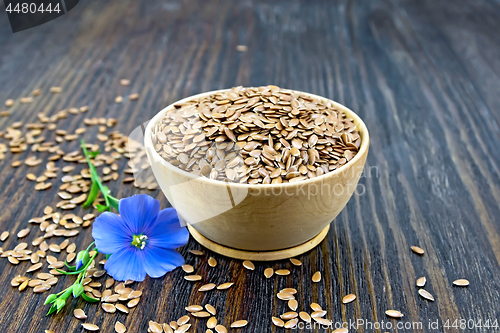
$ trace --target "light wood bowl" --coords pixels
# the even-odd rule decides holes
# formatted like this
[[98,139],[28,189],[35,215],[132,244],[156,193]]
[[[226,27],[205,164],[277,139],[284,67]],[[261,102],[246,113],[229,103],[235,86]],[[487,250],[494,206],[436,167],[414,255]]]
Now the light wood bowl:
[[[204,246],[214,251],[227,256],[241,259],[272,260],[287,258],[306,252],[318,244],[326,235],[329,225],[345,206],[354,192],[365,164],[369,146],[369,133],[363,121],[351,110],[340,104],[333,102],[335,106],[353,120],[356,125],[362,140],[359,151],[353,159],[340,168],[315,178],[294,183],[255,185],[222,182],[196,176],[180,169],[167,162],[155,151],[151,136],[154,125],[160,122],[166,112],[174,108],[172,105],[196,99],[225,90],[204,93],[186,98],[163,109],[148,123],[145,133],[145,148],[156,179],[163,192],[182,220],[188,225],[193,237]],[[327,99],[313,94],[302,93],[313,97]]]

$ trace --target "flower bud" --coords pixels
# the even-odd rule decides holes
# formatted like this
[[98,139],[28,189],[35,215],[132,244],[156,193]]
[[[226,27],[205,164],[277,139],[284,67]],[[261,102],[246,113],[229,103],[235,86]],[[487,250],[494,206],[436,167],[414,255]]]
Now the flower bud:
[[46,299],[44,303],[44,305],[50,304],[55,302],[57,298],[57,295],[55,294],[50,294]]
[[62,309],[63,308],[65,304],[65,300],[61,298],[57,299],[57,300],[55,304],[57,308],[58,311]]
[[73,296],[74,298],[78,298],[84,292],[84,288],[83,285],[79,284],[73,287],[73,292],[72,290]]
[[89,252],[85,250],[86,251],[80,251],[77,256],[76,261],[76,269],[77,271],[82,268],[85,264],[87,264],[90,258],[89,253]]

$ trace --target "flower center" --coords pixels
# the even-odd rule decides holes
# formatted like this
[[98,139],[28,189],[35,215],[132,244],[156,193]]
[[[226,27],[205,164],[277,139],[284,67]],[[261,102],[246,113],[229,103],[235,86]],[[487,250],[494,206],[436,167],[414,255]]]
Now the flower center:
[[141,234],[142,235],[133,235],[133,240],[131,244],[132,245],[138,247],[136,248],[143,250],[146,245],[146,240],[149,238],[145,235]]

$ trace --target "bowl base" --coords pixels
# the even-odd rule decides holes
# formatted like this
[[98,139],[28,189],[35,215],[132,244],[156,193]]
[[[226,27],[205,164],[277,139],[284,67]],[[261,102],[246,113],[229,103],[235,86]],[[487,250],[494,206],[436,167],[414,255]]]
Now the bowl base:
[[295,247],[272,251],[253,251],[241,250],[224,246],[214,242],[202,235],[191,226],[188,224],[187,226],[190,233],[194,239],[203,246],[219,254],[236,259],[260,261],[271,261],[291,258],[302,254],[312,249],[320,243],[326,236],[330,227],[329,225],[313,238],[306,242]]

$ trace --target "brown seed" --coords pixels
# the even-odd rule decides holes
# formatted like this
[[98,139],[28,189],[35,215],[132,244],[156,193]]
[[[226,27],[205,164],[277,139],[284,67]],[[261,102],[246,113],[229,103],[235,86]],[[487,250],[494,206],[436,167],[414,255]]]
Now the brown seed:
[[203,309],[203,307],[199,305],[190,305],[192,306],[185,307],[185,310],[189,312],[195,312],[202,311]]
[[121,304],[116,304],[115,306],[117,310],[119,310],[121,312],[125,313],[129,313],[129,311],[127,307],[125,305]]
[[108,303],[102,303],[102,307],[105,312],[112,313],[116,312],[116,308],[115,305]]
[[296,311],[298,307],[298,303],[297,300],[293,299],[292,299],[288,301],[288,306],[292,311]]
[[8,237],[10,233],[8,232],[10,231],[5,231],[0,235],[0,239],[1,241],[5,241]]
[[226,283],[224,283],[218,286],[217,289],[220,290],[224,290],[228,289],[234,285],[234,283],[230,282]]
[[411,246],[412,251],[420,255],[423,255],[424,254],[424,250],[419,247],[415,246]]
[[281,319],[286,320],[288,320],[293,319],[298,317],[298,314],[296,312],[292,311],[291,312],[287,312],[281,315]]
[[62,92],[62,88],[60,87],[53,86],[55,87],[51,87],[50,90],[51,93],[58,93]]
[[460,286],[464,287],[469,285],[469,281],[465,279],[459,279],[457,280],[456,280],[452,283],[456,286]]
[[325,316],[327,312],[327,311],[322,310],[320,311],[313,311],[315,312],[311,313],[311,317],[314,318],[321,318]]
[[85,313],[82,309],[75,309],[73,312],[74,317],[78,319],[86,319],[87,317],[87,315]]
[[244,45],[237,45],[236,48],[237,51],[240,52],[246,52],[248,49],[248,47]]
[[189,252],[195,255],[200,256],[204,255],[205,254],[201,251],[197,250],[189,250]]
[[51,288],[51,286],[46,284],[40,284],[42,285],[35,286],[33,290],[34,293],[41,293],[47,291]]
[[285,324],[283,320],[279,318],[273,316],[272,319],[273,324],[278,327],[284,327]]
[[199,288],[198,291],[202,292],[207,291],[213,290],[216,286],[215,284],[211,283],[207,284],[206,284]]
[[310,306],[313,311],[322,311],[322,307],[319,304],[315,303],[311,303],[311,305]]
[[171,326],[167,323],[165,323],[161,326],[163,326],[163,329],[165,333],[174,333],[174,331]]
[[291,263],[296,266],[301,266],[302,264],[303,263],[299,260],[294,258],[290,258]]
[[286,269],[279,269],[281,270],[276,270],[275,273],[276,275],[285,276],[290,274],[290,271]]
[[416,285],[419,287],[424,287],[426,283],[426,278],[424,277],[420,277],[422,278],[417,279]]
[[341,328],[336,329],[333,331],[331,332],[334,333],[348,333],[348,329],[346,328],[341,327]]
[[217,333],[226,333],[228,332],[226,328],[222,325],[216,325],[215,329]]
[[317,283],[321,281],[321,272],[317,271],[319,272],[314,273],[314,275],[312,277],[312,281],[315,283]]
[[243,262],[243,266],[247,269],[250,270],[255,270],[255,266],[251,261],[247,260]]
[[264,276],[269,279],[271,277],[274,275],[274,271],[273,268],[266,268],[264,271]]
[[217,323],[217,319],[214,317],[212,317],[208,319],[207,324],[207,328],[211,329],[216,327]]
[[210,257],[208,261],[208,265],[211,267],[216,267],[217,263],[216,259],[212,257]]
[[185,279],[189,281],[199,281],[203,278],[199,275],[188,275],[183,277],[185,278]]
[[299,311],[299,316],[304,322],[309,323],[311,322],[311,318],[309,314],[306,312],[302,312],[304,311],[300,312]]
[[246,326],[248,323],[248,321],[244,320],[238,320],[234,322],[230,325],[231,327],[232,328],[240,328]]
[[198,311],[200,312],[195,312],[191,314],[195,317],[206,318],[207,318],[211,316],[211,314],[209,312],[205,311]]
[[129,96],[129,100],[134,101],[139,99],[139,94],[135,93],[130,95]]
[[60,245],[54,244],[50,244],[49,246],[49,250],[53,252],[59,253],[61,250],[59,246]]
[[24,229],[23,229],[18,232],[17,237],[19,238],[23,238],[27,236],[30,232],[30,229],[28,228]]
[[293,295],[297,294],[297,290],[294,288],[286,288],[279,291],[282,293],[288,293]]
[[12,264],[15,265],[19,264],[19,260],[13,257],[8,257],[8,261]]
[[184,264],[186,265],[182,265],[182,269],[183,269],[185,273],[193,273],[194,271],[194,267],[190,265]]
[[124,333],[126,332],[126,328],[125,325],[118,321],[115,324],[115,332],[118,333]]
[[277,294],[277,296],[279,299],[289,301],[287,300],[295,299],[294,295],[289,293],[288,293],[281,292]]
[[28,268],[27,272],[31,272],[35,271],[39,269],[43,266],[43,263],[37,263],[33,265],[29,268]]
[[298,319],[296,318],[294,319],[292,319],[285,323],[284,326],[286,328],[293,328],[297,325],[298,321]]
[[428,300],[433,301],[435,300],[433,296],[430,293],[423,289],[419,289],[418,294],[419,292],[419,295]]
[[123,99],[123,98],[122,96],[118,96],[116,97],[115,98],[115,103],[122,103]]
[[191,324],[185,324],[183,325],[178,327],[175,332],[178,333],[182,333],[187,332],[187,331],[191,326]]
[[126,79],[121,79],[120,81],[120,85],[125,86],[129,86],[130,84],[130,80]]
[[14,100],[12,99],[7,99],[5,102],[5,106],[8,107],[9,107],[13,106],[14,102]]
[[343,304],[347,304],[350,303],[356,299],[356,295],[352,294],[349,294],[344,297],[343,296],[342,302]]
[[127,303],[127,307],[129,308],[132,308],[136,306],[139,303],[140,299],[141,298],[136,298],[131,300]]
[[388,310],[384,313],[390,317],[397,318],[402,318],[404,315],[400,312],[396,310]]
[[149,321],[149,331],[153,333],[162,333],[163,331],[163,326],[153,321]]
[[177,320],[177,324],[180,326],[181,326],[187,323],[190,319],[190,317],[186,315],[187,316],[183,316]]
[[18,289],[19,291],[23,291],[28,285],[29,284],[29,280],[24,280],[26,281],[22,282]]
[[211,315],[216,315],[216,310],[212,305],[208,304],[207,305],[206,303],[205,308]]

